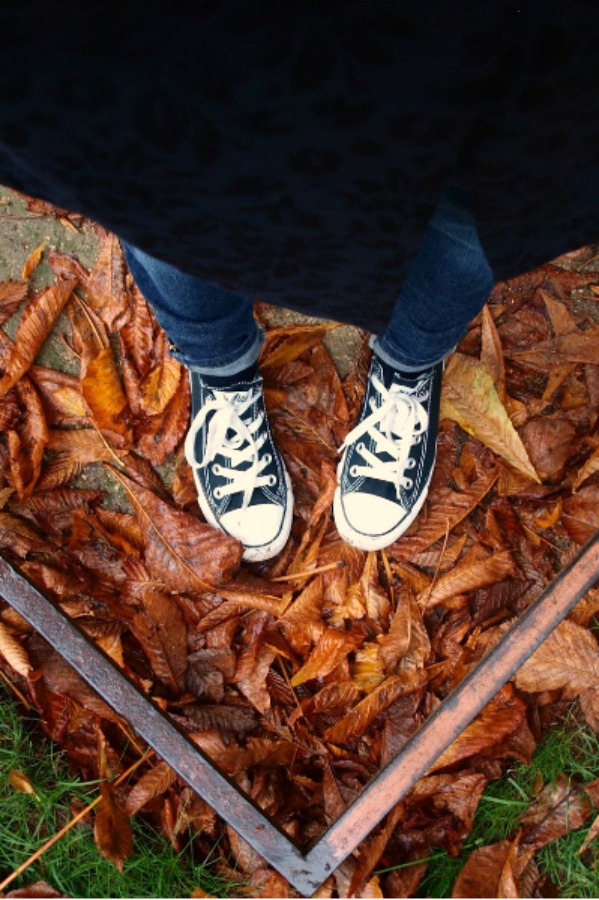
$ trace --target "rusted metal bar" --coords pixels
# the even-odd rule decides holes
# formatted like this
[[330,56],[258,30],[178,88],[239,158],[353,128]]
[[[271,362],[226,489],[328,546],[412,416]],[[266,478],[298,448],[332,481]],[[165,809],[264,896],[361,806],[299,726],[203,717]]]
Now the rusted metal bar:
[[266,859],[302,893],[311,894],[431,766],[599,578],[599,533],[590,541],[432,715],[405,748],[365,789],[355,802],[308,852],[304,853],[191,742],[63,613],[12,567],[0,558],[0,594],[31,623],[118,713],[123,716],[169,765]]

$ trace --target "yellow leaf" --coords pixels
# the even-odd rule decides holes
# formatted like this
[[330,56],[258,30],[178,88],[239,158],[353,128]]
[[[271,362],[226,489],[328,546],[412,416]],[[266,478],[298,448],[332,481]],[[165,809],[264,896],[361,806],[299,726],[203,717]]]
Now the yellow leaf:
[[87,410],[81,393],[73,388],[69,387],[62,387],[53,392],[53,399],[61,412],[70,416],[83,417],[87,416]]
[[146,415],[156,415],[162,413],[175,394],[180,383],[182,370],[181,364],[173,357],[167,356],[163,362],[150,371],[142,386],[141,406]]
[[25,650],[5,625],[0,622],[0,652],[15,671],[24,678],[28,677],[33,668],[30,663],[28,656]]
[[26,774],[19,770],[11,769],[8,773],[8,777],[10,782],[15,789],[20,792],[32,795],[38,800],[40,799],[31,781]]
[[454,420],[465,430],[487,446],[520,472],[535,482],[540,480],[517,433],[512,424],[505,408],[501,402],[494,383],[486,368],[477,359],[458,353],[453,353],[446,366],[440,416]]

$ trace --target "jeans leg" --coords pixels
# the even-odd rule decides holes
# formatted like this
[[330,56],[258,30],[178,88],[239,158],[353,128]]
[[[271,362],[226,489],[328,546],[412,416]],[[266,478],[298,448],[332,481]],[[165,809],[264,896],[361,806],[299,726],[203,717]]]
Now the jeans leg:
[[462,338],[470,321],[476,316],[486,301],[494,283],[494,277],[478,237],[475,220],[471,214],[444,197],[439,204],[429,223],[419,250],[408,272],[387,328],[381,336],[375,339],[373,345],[378,355],[385,361],[406,371],[414,371],[428,367],[444,358]]
[[230,375],[242,370],[256,361],[264,336],[253,315],[253,304],[250,298],[223,289],[215,284],[203,281],[149,255],[135,247],[123,244],[125,256],[132,275],[139,288],[155,311],[157,320],[177,349],[174,355],[189,367],[205,374]]

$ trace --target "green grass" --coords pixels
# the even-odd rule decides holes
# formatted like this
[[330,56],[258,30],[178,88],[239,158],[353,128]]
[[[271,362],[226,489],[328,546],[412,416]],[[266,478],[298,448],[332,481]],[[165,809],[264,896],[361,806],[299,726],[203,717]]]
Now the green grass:
[[[4,687],[0,685],[0,883],[71,818],[71,804],[86,805],[98,795],[96,783],[85,783],[71,776],[65,759],[52,743],[41,735],[36,723],[23,718]],[[132,819],[134,838],[134,853],[126,863],[123,875],[109,862],[101,857],[94,843],[91,823],[78,824],[71,829],[35,863],[10,885],[9,890],[43,879],[56,889],[73,897],[159,897],[164,898],[189,896],[196,887],[221,898],[234,892],[234,887],[218,876],[205,861],[194,861],[190,845],[185,852],[177,853],[165,839],[139,818]],[[16,790],[7,776],[10,770],[22,771],[34,786],[35,795]]]
[[[431,853],[427,872],[419,887],[418,896],[435,897],[450,897],[455,879],[468,857],[474,850],[514,836],[518,829],[518,819],[530,804],[540,785],[554,782],[559,774],[563,773],[583,784],[599,777],[599,737],[571,716],[558,728],[551,731],[539,745],[529,766],[516,764],[498,781],[489,785],[481,798],[473,828],[458,858],[452,858],[442,851]],[[577,854],[591,823],[592,817],[585,826],[551,843],[536,853],[535,858],[541,875],[546,876],[555,886],[560,897],[599,898],[599,871],[594,868],[595,858],[589,866]],[[599,855],[591,846],[589,852],[592,857]]]

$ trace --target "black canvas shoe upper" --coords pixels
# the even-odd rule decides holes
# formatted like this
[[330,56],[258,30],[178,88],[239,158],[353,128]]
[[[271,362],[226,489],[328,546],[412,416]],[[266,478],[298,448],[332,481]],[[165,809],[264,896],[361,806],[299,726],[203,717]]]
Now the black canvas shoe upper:
[[292,513],[292,495],[288,476],[281,456],[273,441],[266,413],[260,375],[241,380],[218,378],[219,385],[208,383],[209,377],[190,370],[192,401],[192,421],[185,445],[186,458],[193,470],[201,509],[209,522],[242,542],[246,549],[245,558],[254,560],[271,558],[282,549],[289,535]]
[[373,355],[365,395],[357,425],[348,435],[342,447],[343,456],[338,469],[339,486],[336,492],[334,508],[336,524],[342,537],[354,546],[368,550],[388,546],[408,528],[424,502],[434,467],[443,362],[417,373],[401,373]]

